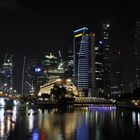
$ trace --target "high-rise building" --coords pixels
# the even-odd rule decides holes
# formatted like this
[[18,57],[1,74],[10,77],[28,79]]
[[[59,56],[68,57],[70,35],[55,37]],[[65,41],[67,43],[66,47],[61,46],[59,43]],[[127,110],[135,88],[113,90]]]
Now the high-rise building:
[[103,65],[104,67],[103,62],[103,42],[100,40],[96,39],[95,46],[95,69],[96,83],[96,91],[99,96],[102,96],[104,89],[104,69]]
[[7,53],[4,59],[4,61],[2,65],[2,70],[4,77],[4,83],[3,84],[6,90],[4,91],[11,93],[13,92],[13,66],[14,68],[13,59],[13,55],[8,56]]
[[111,53],[110,48],[111,43],[110,38],[110,24],[107,24],[103,23],[102,26],[101,30],[102,32],[103,51],[103,59],[104,75],[104,95],[107,95],[109,97],[111,93],[111,61],[110,57]]
[[135,52],[136,56],[136,88],[140,88],[140,22],[136,22],[136,26],[135,39],[135,44],[136,54]]
[[122,76],[121,73],[121,66],[120,53],[121,55],[120,51],[116,50],[115,49],[112,53],[111,57],[112,63],[111,61],[112,66],[111,73],[111,96],[115,98],[115,97],[119,97],[123,92]]
[[96,97],[98,96],[97,87],[96,79],[96,75],[95,70],[96,72],[96,67],[95,62],[96,64],[95,49],[95,34],[93,33],[89,33],[89,87],[88,96],[92,96]]
[[33,59],[29,60],[26,63],[25,73],[24,80],[25,81],[24,84],[24,93],[29,94],[34,93],[32,94],[37,94],[39,92],[40,88],[40,86],[46,83],[47,81],[47,76],[45,74],[44,69],[41,65],[39,61],[38,63],[37,60]]
[[73,43],[74,51],[73,49],[74,53],[74,81],[77,88],[84,92],[86,96],[88,95],[89,81],[89,49],[88,32],[88,28],[84,27],[74,31],[74,38]]
[[64,77],[67,78],[73,79],[73,64],[74,66],[73,57],[73,51],[68,51],[68,54],[65,61],[65,68],[64,73]]

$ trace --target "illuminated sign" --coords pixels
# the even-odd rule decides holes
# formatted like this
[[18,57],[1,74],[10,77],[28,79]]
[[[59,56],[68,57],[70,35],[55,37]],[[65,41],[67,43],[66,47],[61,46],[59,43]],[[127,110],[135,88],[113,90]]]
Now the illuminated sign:
[[36,67],[34,71],[37,73],[41,72],[43,70],[39,67]]
[[74,31],[74,33],[84,30],[88,30],[88,28],[84,27],[79,29],[78,29]]
[[78,37],[82,36],[82,33],[75,35],[75,38]]

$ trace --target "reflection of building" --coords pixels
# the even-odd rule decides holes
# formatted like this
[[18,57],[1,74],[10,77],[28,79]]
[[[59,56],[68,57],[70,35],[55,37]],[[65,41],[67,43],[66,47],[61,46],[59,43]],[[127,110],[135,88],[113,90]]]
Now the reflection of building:
[[140,22],[137,22],[136,25],[135,41],[135,45],[136,53],[135,52],[136,56],[136,88],[140,88]]

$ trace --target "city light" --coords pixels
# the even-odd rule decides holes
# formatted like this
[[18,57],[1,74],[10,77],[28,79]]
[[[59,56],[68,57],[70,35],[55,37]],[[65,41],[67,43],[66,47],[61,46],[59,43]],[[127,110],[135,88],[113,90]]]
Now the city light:
[[75,37],[79,37],[82,36],[82,33],[80,34],[75,35]]
[[87,27],[83,27],[83,28],[78,29],[73,32],[75,33],[79,32],[83,30],[88,30],[88,28]]
[[105,25],[108,27],[110,27],[110,24]]
[[6,105],[5,104],[4,98],[0,98],[0,105],[2,106]]
[[102,44],[102,41],[99,41],[100,44]]

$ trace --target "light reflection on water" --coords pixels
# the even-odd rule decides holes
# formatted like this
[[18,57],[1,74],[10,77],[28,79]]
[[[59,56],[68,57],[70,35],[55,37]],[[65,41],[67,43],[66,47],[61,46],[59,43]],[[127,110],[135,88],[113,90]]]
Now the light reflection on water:
[[136,111],[124,110],[119,110],[114,107],[107,107],[91,106],[89,107],[82,107],[80,108],[76,107],[75,109],[71,108],[67,110],[55,109],[57,108],[51,109],[29,109],[27,108],[22,110],[16,107],[14,107],[11,109],[0,108],[0,140],[57,140],[113,140],[118,140],[127,138],[132,139],[136,138],[140,138],[140,112]]

